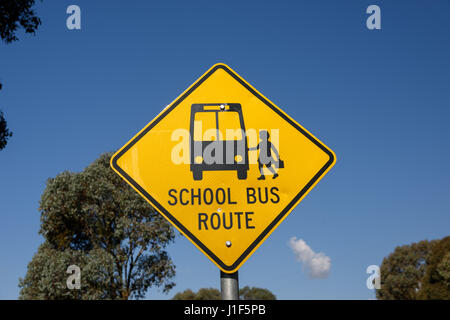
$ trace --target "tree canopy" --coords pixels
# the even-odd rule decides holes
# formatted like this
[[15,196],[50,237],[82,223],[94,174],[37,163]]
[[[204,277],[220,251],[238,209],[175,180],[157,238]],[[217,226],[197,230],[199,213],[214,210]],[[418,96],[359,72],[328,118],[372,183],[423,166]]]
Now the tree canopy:
[[[45,237],[45,242],[39,249],[28,266],[26,277],[20,280],[20,299],[62,299],[69,298],[92,299],[117,299],[142,298],[150,287],[157,286],[167,293],[175,283],[170,281],[175,274],[175,268],[165,248],[174,238],[175,234],[170,224],[117,175],[111,169],[109,163],[112,153],[102,155],[83,171],[79,173],[64,172],[48,180],[40,202],[41,224],[40,233]],[[66,268],[73,263],[81,268],[82,289],[78,290],[68,290],[66,284]]]
[[[41,23],[40,18],[36,16],[35,11],[32,9],[35,3],[35,0],[2,0],[0,3],[0,39],[6,43],[10,43],[18,40],[17,32],[20,27],[24,28],[25,32],[34,34]],[[2,111],[0,109],[0,150],[4,149],[9,139],[12,135],[12,132],[8,129],[7,124]],[[2,85],[0,82],[0,90],[2,89]]]
[[174,295],[173,300],[221,300],[221,294],[219,290],[215,288],[202,288],[197,291],[199,292],[194,292],[190,289],[187,289]]
[[[25,279],[19,279],[19,285],[22,289],[20,295],[20,299],[38,299],[42,300],[69,299],[108,299],[115,298],[113,277],[110,276],[114,274],[114,262],[111,255],[100,249],[91,250],[88,255],[84,251],[68,249],[63,251],[55,249],[46,241],[39,248],[32,260],[28,265],[28,270]],[[69,276],[66,271],[70,265],[75,265],[81,268],[81,273],[80,290],[69,290],[66,283]]]
[[430,241],[424,240],[419,242],[408,245],[399,246],[395,248],[394,252],[384,259],[380,268],[380,278],[381,289],[376,291],[377,298],[383,300],[401,299],[402,300],[415,300],[417,297],[417,293],[420,287],[420,283],[425,273],[426,267],[429,260],[429,253],[435,241]]
[[[0,150],[2,150],[6,146],[8,139],[12,136],[12,132],[8,129],[6,120],[5,119],[3,115],[3,113],[0,109]],[[0,91],[1,89],[1,83],[0,85]]]
[[395,299],[406,300],[429,299],[450,299],[450,236],[441,240],[422,241],[408,245],[398,246],[388,257],[384,258],[380,270],[381,283],[381,288],[376,291],[377,298],[383,300],[391,300]]
[[35,0],[2,0],[0,3],[0,38],[6,43],[10,43],[18,40],[17,31],[22,27],[26,33],[35,33],[35,32],[41,24],[41,19],[37,17],[33,7],[35,3]]
[[[195,294],[191,289],[187,289],[174,295],[173,300],[221,300],[221,294],[219,290],[215,288],[201,288]],[[246,286],[246,287],[239,289],[239,300],[276,300],[276,296],[271,292],[267,289]]]
[[418,294],[419,299],[434,300],[439,299],[446,300],[450,300],[450,236],[447,236],[434,245],[430,253],[429,263]]
[[239,290],[240,301],[241,300],[276,300],[276,296],[270,291],[267,289],[262,288],[252,287],[245,286],[245,287]]

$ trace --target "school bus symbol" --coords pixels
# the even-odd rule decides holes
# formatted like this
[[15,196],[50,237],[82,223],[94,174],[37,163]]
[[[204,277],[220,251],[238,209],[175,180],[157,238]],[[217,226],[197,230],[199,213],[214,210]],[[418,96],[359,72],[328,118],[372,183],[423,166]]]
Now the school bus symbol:
[[[204,104],[191,104],[190,131],[190,170],[192,171],[194,180],[203,180],[203,171],[236,171],[238,179],[243,180],[247,179],[247,173],[249,169],[248,152],[248,146],[241,104],[237,103],[204,103]],[[226,133],[233,133],[230,135]]]

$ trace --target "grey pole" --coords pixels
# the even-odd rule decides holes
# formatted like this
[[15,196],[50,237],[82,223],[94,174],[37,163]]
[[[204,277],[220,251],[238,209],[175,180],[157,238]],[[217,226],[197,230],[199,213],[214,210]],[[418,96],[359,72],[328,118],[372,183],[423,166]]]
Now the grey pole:
[[239,293],[238,274],[238,270],[234,273],[230,274],[228,274],[222,271],[220,271],[221,296],[222,300],[239,300]]

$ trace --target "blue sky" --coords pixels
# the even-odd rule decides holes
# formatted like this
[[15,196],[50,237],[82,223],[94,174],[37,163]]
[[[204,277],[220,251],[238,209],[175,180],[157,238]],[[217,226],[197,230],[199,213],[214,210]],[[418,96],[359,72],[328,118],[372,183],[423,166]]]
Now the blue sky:
[[[38,234],[40,221],[38,203],[47,179],[65,170],[80,171],[103,152],[117,150],[211,66],[218,62],[226,63],[256,88],[335,151],[338,161],[330,172],[240,269],[240,284],[268,288],[281,299],[371,299],[375,294],[366,288],[367,266],[380,263],[398,245],[448,236],[450,228],[450,171],[448,167],[450,128],[448,121],[450,114],[450,4],[447,0],[423,1],[252,1],[134,1],[55,1],[45,0],[35,6],[43,23],[35,36],[19,34],[20,41],[9,45],[0,43],[0,106],[14,135],[0,155],[0,299],[17,299],[19,277],[25,276],[27,264],[43,240]],[[219,270],[185,238],[180,235],[168,250],[177,267],[176,286],[167,296],[152,288],[147,294],[148,299],[166,299],[187,288],[219,287]],[[322,252],[331,259],[330,275],[324,279],[310,279],[287,244],[292,236],[302,239],[316,252]],[[66,29],[66,8],[73,3],[79,5],[82,13],[82,30]],[[382,30],[367,30],[365,9],[373,3],[381,7]]]

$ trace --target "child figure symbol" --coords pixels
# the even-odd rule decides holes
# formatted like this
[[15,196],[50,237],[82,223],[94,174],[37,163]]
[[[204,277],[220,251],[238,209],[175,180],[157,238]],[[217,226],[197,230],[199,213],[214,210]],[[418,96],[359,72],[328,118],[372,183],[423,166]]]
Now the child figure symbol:
[[[272,179],[276,179],[279,175],[275,170],[273,166],[280,168],[284,168],[284,161],[280,159],[278,151],[274,145],[269,140],[270,136],[267,130],[263,130],[259,132],[260,141],[256,147],[250,148],[247,150],[252,151],[259,150],[258,161],[258,167],[260,172],[260,176],[257,180],[265,180],[264,170],[265,166],[273,175]],[[276,161],[272,155],[272,150],[275,155],[277,160]]]

